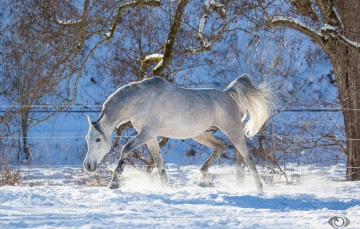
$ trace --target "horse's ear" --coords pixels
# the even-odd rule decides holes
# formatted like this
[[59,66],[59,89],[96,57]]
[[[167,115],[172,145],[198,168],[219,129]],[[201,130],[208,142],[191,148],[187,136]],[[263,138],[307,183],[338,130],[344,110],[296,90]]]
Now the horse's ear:
[[93,121],[92,120],[89,115],[87,115],[88,121],[90,126],[91,126]]
[[106,115],[103,115],[103,116],[100,121],[100,124],[104,125],[106,121]]

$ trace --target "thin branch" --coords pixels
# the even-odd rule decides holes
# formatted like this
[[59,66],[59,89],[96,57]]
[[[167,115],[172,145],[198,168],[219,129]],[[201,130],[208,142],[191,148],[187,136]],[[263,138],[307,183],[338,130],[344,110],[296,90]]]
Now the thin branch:
[[[86,20],[86,17],[88,13],[89,3],[90,5],[90,0],[85,0],[84,3],[82,15],[82,18],[78,20],[74,21],[72,20],[68,20],[64,21],[60,20],[54,15],[53,17],[49,17],[49,20],[53,22],[58,25],[65,26],[74,26],[81,25],[85,24]],[[48,1],[48,5],[50,2],[51,1]]]
[[204,33],[204,28],[206,24],[210,13],[210,9],[212,9],[219,14],[220,18],[223,20],[227,19],[226,18],[226,12],[223,4],[221,4],[214,0],[207,0],[205,3],[205,9],[203,14],[201,18],[198,26],[197,37],[202,48],[202,49],[207,50],[211,49],[210,48],[210,43],[208,40],[208,39]]
[[[187,53],[196,54],[205,52],[211,50],[218,40],[226,33],[235,30],[226,30],[227,27],[240,16],[243,15],[246,10],[254,9],[255,7],[256,6],[251,6],[251,7],[243,9],[232,18],[228,21],[224,23],[221,27],[220,31],[216,34],[212,40],[208,45],[204,45],[200,38],[199,40],[199,44],[200,42],[201,49],[195,49],[191,47],[190,47],[184,52]],[[203,34],[204,33],[200,31],[196,31],[198,32],[198,37],[199,39],[199,34]],[[200,26],[201,22],[199,25],[199,30],[201,30]]]

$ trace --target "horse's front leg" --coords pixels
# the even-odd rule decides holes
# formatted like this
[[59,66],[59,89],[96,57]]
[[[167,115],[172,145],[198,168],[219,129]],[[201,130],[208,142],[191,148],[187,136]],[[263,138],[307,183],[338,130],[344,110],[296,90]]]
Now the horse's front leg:
[[118,165],[114,172],[114,174],[109,186],[110,189],[115,189],[120,187],[120,177],[123,172],[125,164],[125,159],[130,152],[136,148],[157,137],[154,131],[149,130],[151,129],[145,128],[133,139],[124,146],[121,152],[120,161],[119,159]]
[[120,187],[120,176],[122,173],[124,169],[124,164],[125,166],[124,160],[122,160],[120,159],[116,168],[114,172],[112,180],[110,181],[109,188],[112,189],[116,189]]

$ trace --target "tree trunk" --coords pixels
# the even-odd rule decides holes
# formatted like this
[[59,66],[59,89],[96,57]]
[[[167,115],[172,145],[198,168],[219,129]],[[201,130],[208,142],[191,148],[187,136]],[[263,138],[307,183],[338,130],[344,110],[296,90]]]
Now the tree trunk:
[[26,110],[22,112],[22,129],[23,151],[25,155],[24,154],[24,158],[26,161],[30,159],[30,148],[27,146],[28,122],[29,111],[27,110]]
[[[347,180],[353,181],[360,180],[360,99],[360,54],[355,50],[337,41],[330,41],[330,42],[325,49],[328,54],[335,73],[336,81],[338,88],[340,103],[343,110],[345,129],[347,140]],[[341,1],[339,0],[337,6],[338,12],[345,26],[344,35],[351,40],[359,42],[360,40],[360,25],[359,20],[360,4],[360,0],[353,0]]]
[[359,54],[351,50],[348,50],[345,46],[345,50],[341,50],[332,58],[332,62],[337,62],[333,64],[338,88],[340,103],[343,110],[345,129],[347,140],[346,139],[347,147],[347,180],[360,180],[360,110],[355,110],[360,108],[360,102],[359,98],[360,90],[360,79],[359,75],[360,69],[360,61]]

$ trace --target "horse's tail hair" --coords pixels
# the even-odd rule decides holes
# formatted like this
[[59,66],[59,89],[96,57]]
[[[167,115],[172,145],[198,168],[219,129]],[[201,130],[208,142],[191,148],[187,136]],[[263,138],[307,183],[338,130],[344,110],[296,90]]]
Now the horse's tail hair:
[[245,124],[244,128],[245,134],[248,138],[252,138],[259,130],[271,115],[271,109],[273,105],[274,98],[275,98],[273,93],[269,86],[264,82],[257,86],[251,80],[249,75],[243,74],[232,82],[225,90],[225,92],[229,93],[233,98],[236,102],[240,111],[243,115],[242,122],[244,122],[248,114],[249,118]]

